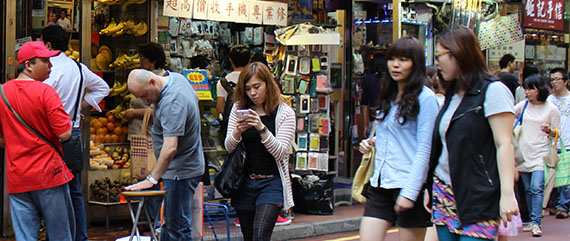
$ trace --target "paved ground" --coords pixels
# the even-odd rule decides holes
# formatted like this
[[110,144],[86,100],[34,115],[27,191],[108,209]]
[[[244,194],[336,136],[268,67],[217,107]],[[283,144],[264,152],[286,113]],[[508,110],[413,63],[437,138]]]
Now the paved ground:
[[[570,240],[570,219],[563,219],[565,220],[556,219],[552,216],[545,216],[543,220],[542,231],[543,229],[543,237],[534,237],[529,233],[523,232],[519,230],[519,235],[515,237],[510,237],[509,240],[512,241],[566,241]],[[347,232],[349,233],[344,233],[317,237],[304,239],[298,239],[298,241],[355,241],[359,240],[359,232]],[[386,241],[398,241],[398,229],[391,229],[387,236]]]

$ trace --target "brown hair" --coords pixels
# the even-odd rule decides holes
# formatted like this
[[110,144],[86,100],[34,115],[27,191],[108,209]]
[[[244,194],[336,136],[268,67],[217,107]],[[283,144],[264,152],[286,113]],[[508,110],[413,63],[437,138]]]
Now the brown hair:
[[438,42],[441,46],[450,51],[450,56],[453,56],[457,62],[461,74],[454,80],[442,80],[445,89],[451,92],[456,92],[462,90],[466,91],[481,81],[485,76],[490,75],[482,52],[476,36],[472,30],[464,26],[458,26],[451,29],[439,38]]
[[280,94],[280,90],[276,83],[275,84],[274,76],[266,65],[260,62],[255,62],[249,64],[244,67],[239,76],[235,91],[234,92],[233,100],[238,102],[238,109],[246,109],[252,107],[253,103],[246,94],[245,85],[254,77],[266,83],[266,88],[265,99],[263,108],[266,114],[272,114],[277,108],[279,104],[283,102],[283,100]]

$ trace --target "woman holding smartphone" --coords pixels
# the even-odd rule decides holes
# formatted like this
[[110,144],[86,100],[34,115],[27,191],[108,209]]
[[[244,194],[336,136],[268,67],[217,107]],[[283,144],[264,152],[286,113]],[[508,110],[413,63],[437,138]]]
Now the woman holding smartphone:
[[367,154],[374,144],[376,150],[373,174],[365,188],[363,194],[367,199],[360,229],[361,240],[384,240],[388,229],[395,224],[400,228],[400,240],[424,240],[426,228],[431,226],[430,215],[422,204],[424,183],[427,175],[433,127],[438,110],[437,96],[427,87],[423,85],[427,79],[425,65],[424,48],[416,38],[406,36],[396,41],[387,52],[388,75],[384,75],[376,120],[376,136],[360,142],[360,151]]
[[241,72],[233,97],[235,101],[230,114],[225,147],[228,152],[233,152],[239,143],[245,143],[246,157],[245,165],[246,179],[237,193],[232,199],[232,205],[236,208],[241,229],[245,240],[270,240],[272,232],[281,210],[287,210],[293,207],[293,199],[288,167],[291,144],[295,133],[295,112],[284,101],[270,71],[267,66],[259,62],[249,63]]

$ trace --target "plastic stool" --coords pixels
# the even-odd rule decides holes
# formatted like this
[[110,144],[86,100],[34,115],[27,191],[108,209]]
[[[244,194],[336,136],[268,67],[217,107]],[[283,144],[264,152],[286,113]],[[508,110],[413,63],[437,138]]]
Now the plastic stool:
[[[153,198],[160,198],[162,202],[162,200],[167,191],[145,190],[143,191],[136,191],[122,192],[122,194],[127,201],[132,221],[133,221],[133,227],[131,233],[129,237],[129,241],[132,241],[134,236],[136,235],[138,241],[141,241],[141,236],[138,229],[139,220],[142,212],[144,209],[144,213],[147,219],[151,234],[151,240],[158,240],[155,230],[158,218],[160,213],[160,209],[157,210],[156,219],[151,223],[150,214],[148,210],[148,206],[144,204],[148,199]],[[136,214],[134,214],[131,205],[132,201],[139,201]]]

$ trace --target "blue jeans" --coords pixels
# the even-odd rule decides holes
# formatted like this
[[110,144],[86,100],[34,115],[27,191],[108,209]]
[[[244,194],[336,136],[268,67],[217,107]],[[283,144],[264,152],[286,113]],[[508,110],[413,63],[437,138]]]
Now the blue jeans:
[[446,226],[441,226],[437,225],[436,228],[439,241],[489,241],[489,239],[474,238],[474,237],[463,236],[453,233],[449,232],[449,228]]
[[166,192],[164,203],[164,222],[161,227],[160,241],[166,241],[172,240],[179,241],[183,241],[192,240],[191,223],[192,205],[192,201],[196,188],[201,180],[201,176],[192,178],[180,180],[163,179],[164,189]]
[[554,195],[554,190],[551,198],[554,202],[556,206],[557,210],[561,210],[567,212],[569,211],[570,203],[570,186],[565,186],[561,187],[555,188],[556,192],[556,195]]
[[72,200],[73,210],[75,214],[75,218],[76,232],[75,236],[74,241],[87,241],[88,239],[87,235],[86,220],[86,213],[85,208],[81,186],[81,172],[76,172],[78,173],[73,173],[74,177],[69,183],[69,188],[71,200]]
[[542,206],[544,194],[544,172],[542,169],[541,171],[527,172],[521,172],[521,177],[525,187],[526,199],[528,207],[530,214],[531,222],[540,226],[542,218]]
[[37,241],[41,222],[41,218],[43,215],[47,229],[49,240],[68,241],[72,241],[75,234],[75,219],[70,196],[68,183],[60,186],[47,189],[14,194],[9,194],[11,217],[16,238],[19,241]]

